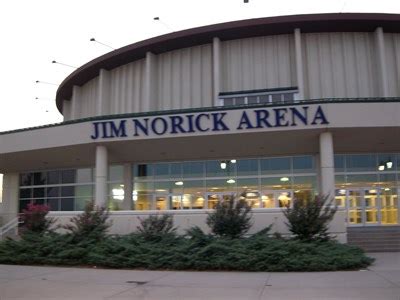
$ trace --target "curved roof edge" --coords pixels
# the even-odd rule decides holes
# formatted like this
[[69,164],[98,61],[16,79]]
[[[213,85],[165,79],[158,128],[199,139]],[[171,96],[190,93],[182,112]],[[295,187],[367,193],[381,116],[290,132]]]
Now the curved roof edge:
[[69,100],[72,95],[72,89],[74,85],[80,86],[99,75],[99,69],[110,70],[128,63],[145,57],[147,51],[157,54],[177,49],[210,43],[215,36],[223,41],[251,37],[292,33],[295,28],[300,28],[303,33],[322,32],[347,32],[351,31],[360,32],[372,32],[378,27],[382,27],[385,32],[400,32],[400,14],[366,13],[329,13],[327,14],[314,14],[283,16],[251,19],[215,24],[183,30],[155,37],[122,47],[99,57],[83,65],[68,76],[60,85],[56,94],[56,103],[58,110],[62,113],[63,100]]

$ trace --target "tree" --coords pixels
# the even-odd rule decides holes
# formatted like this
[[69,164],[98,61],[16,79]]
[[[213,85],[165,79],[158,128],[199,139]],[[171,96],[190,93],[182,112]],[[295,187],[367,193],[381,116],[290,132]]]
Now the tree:
[[28,232],[33,233],[45,233],[50,231],[50,227],[54,224],[55,220],[51,218],[46,217],[50,209],[50,207],[46,205],[28,204],[27,209],[24,209],[21,218],[23,225],[24,229]]
[[251,227],[253,225],[252,218],[251,206],[243,199],[239,199],[235,202],[235,198],[232,194],[228,199],[218,202],[214,211],[208,214],[206,222],[210,228],[212,233],[218,236],[224,237],[235,238],[239,238],[243,236]]
[[329,240],[328,229],[329,223],[333,218],[337,210],[337,206],[333,206],[334,199],[327,196],[316,196],[316,197],[306,200],[293,199],[293,207],[288,206],[282,211],[287,220],[286,224],[291,232],[294,234],[295,238],[303,241],[324,240]]

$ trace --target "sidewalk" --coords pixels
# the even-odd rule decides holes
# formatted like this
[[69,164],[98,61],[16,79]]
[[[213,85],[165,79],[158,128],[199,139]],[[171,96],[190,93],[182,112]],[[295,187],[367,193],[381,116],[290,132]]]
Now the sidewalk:
[[400,300],[400,253],[378,253],[370,255],[378,259],[368,270],[339,272],[297,273],[255,273],[233,272],[194,272],[172,271],[139,271],[75,268],[41,267],[0,265],[0,300],[17,299],[27,299],[32,300],[41,299],[82,299],[86,300],[97,299],[186,299],[297,299],[317,300],[324,299],[377,299],[382,300],[387,299]]

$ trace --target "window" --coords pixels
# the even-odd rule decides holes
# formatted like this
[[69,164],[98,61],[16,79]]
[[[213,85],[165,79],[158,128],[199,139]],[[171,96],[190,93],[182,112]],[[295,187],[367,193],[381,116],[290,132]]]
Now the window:
[[219,97],[219,101],[218,105],[221,106],[247,105],[256,104],[291,104],[298,100],[298,92],[297,88],[285,88],[281,89],[274,89],[266,90],[248,91],[228,93],[221,93]]

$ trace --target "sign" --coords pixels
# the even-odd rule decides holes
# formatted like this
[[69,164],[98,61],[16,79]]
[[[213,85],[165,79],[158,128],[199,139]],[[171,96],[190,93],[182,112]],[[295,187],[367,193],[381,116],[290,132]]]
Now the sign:
[[92,140],[99,140],[117,138],[137,139],[149,137],[179,136],[204,134],[227,133],[237,133],[247,131],[252,131],[267,130],[273,128],[307,126],[329,125],[329,122],[321,106],[310,106],[301,106],[270,108],[258,108],[254,109],[218,111],[157,116],[153,116],[100,121],[92,122],[92,132],[90,136]]

